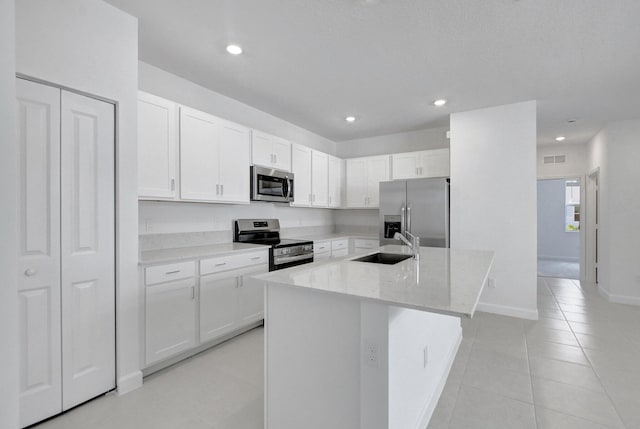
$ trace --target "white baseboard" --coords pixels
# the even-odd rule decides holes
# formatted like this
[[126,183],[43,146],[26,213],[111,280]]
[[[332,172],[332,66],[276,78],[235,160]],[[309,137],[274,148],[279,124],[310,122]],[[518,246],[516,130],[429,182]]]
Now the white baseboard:
[[143,378],[142,371],[136,371],[126,375],[118,379],[117,384],[117,391],[118,395],[123,395],[139,388],[143,386]]
[[442,375],[439,380],[434,392],[430,399],[425,405],[420,413],[416,427],[416,429],[422,429],[427,428],[434,411],[446,384],[448,376],[450,372],[459,348],[463,338],[462,333],[460,329],[460,333],[456,341],[453,343],[448,355],[446,362],[446,370],[442,372]]
[[631,305],[640,306],[640,297],[619,295],[613,294],[611,293],[602,286],[598,286],[597,289],[600,295],[602,296],[610,302],[614,303],[625,304]]
[[506,306],[494,304],[480,302],[477,306],[477,310],[479,311],[501,315],[531,320],[538,320],[538,312],[537,307],[535,310],[516,307]]

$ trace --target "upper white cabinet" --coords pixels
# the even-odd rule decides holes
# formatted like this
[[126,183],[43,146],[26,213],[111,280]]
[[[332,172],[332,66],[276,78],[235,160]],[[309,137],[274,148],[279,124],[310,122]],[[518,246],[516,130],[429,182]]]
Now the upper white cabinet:
[[178,141],[177,124],[178,120],[176,103],[144,92],[138,92],[138,193],[140,198],[165,199],[175,199],[177,195],[177,163]]
[[291,157],[292,171],[294,174],[294,202],[291,203],[292,206],[300,206],[307,207],[311,205],[312,197],[311,182],[312,154],[312,150],[308,147],[296,144],[292,144],[291,151]]
[[395,154],[391,155],[392,163],[392,179],[406,179],[430,177],[449,177],[449,148],[414,152]]
[[180,196],[182,200],[239,203],[249,203],[249,177],[248,170],[250,154],[250,129],[190,108],[180,107]]
[[327,154],[313,150],[312,152],[311,173],[312,194],[311,203],[312,206],[324,207],[328,207],[328,167],[329,157]]
[[329,155],[298,144],[292,144],[291,155],[292,153],[292,170],[294,174],[294,202],[290,204],[293,206],[314,207],[328,207],[328,186],[329,178],[328,167]]
[[252,136],[251,143],[252,147],[251,162],[254,164],[286,171],[292,171],[292,156],[291,152],[292,146],[290,142],[275,136],[252,129]]
[[328,163],[328,206],[332,208],[337,208],[342,206],[344,183],[344,177],[345,161],[333,156],[329,156]]
[[375,208],[379,207],[379,182],[390,180],[389,171],[389,155],[348,159],[346,162],[346,169],[347,207],[354,208]]

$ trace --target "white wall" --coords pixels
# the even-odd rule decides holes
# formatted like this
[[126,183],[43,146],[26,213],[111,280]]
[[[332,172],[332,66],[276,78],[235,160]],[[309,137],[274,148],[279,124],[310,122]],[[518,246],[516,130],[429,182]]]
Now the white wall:
[[599,255],[604,256],[599,262],[600,285],[611,300],[621,302],[640,305],[640,267],[637,263],[640,259],[640,229],[637,225],[640,214],[640,169],[638,165],[640,158],[640,120],[627,120],[608,124],[589,144],[589,152],[590,170],[600,167],[600,231],[599,240],[600,248]]
[[265,112],[213,91],[180,77],[143,62],[139,62],[139,89],[179,103],[246,126],[267,132],[297,143],[334,155],[335,151],[335,143],[332,141]]
[[538,258],[553,259],[578,262],[580,258],[580,231],[566,232],[565,227],[565,197],[566,181],[562,179],[551,179],[549,180],[539,180],[537,184],[537,207],[538,241]]
[[0,284],[0,343],[2,347],[0,354],[0,427],[8,429],[18,428],[18,351],[17,310],[18,306],[17,295],[17,274],[16,270],[17,256],[17,213],[16,209],[17,197],[18,155],[15,132],[15,67],[14,0],[0,0],[0,140],[2,157],[0,155],[0,181],[5,184],[0,212],[0,236],[2,240],[0,247],[0,270],[2,277]]
[[[355,226],[362,227],[377,228],[379,224],[379,209],[344,209],[334,211],[334,221],[337,228],[351,227]],[[376,233],[378,232],[376,228]]]
[[442,128],[435,128],[395,134],[366,138],[337,142],[336,145],[336,156],[343,158],[351,158],[363,156],[369,156],[393,153],[409,152],[423,150],[444,148],[449,147],[449,141],[446,137],[447,127]]
[[21,0],[16,3],[16,65],[19,73],[115,101],[117,114],[116,151],[116,212],[117,225],[116,230],[117,368],[118,388],[121,393],[141,384],[139,320],[140,306],[137,270],[138,255],[137,194],[137,112],[136,103],[138,78],[137,73],[138,62],[137,19],[100,0]]
[[[232,231],[232,220],[246,218],[279,218],[281,228],[322,226],[333,225],[333,217],[332,210],[313,208],[295,208],[280,204],[262,203],[253,203],[249,205],[237,205],[167,202],[160,202],[142,201],[139,207],[139,228],[140,234],[177,233],[185,232],[218,231]],[[232,235],[229,235],[229,241],[232,241]]]
[[495,251],[495,259],[490,275],[496,282],[496,288],[485,288],[480,301],[481,310],[533,319],[537,319],[536,268],[536,101],[525,102],[453,114],[451,120],[451,248],[486,249]]
[[[537,168],[537,176],[539,179],[546,178],[558,178],[583,177],[587,168],[587,144],[550,144],[548,145],[539,145],[537,148],[537,158],[536,162]],[[544,164],[543,160],[545,156],[554,156],[557,155],[565,155],[566,159],[566,163],[552,164]]]

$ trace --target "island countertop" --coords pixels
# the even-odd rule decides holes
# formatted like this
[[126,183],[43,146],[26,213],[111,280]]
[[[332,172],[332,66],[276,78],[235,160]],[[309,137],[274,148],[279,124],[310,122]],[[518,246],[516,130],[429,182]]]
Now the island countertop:
[[[269,284],[277,284],[309,289],[334,294],[339,294],[401,307],[468,318],[472,317],[490,270],[494,256],[493,251],[452,249],[420,247],[420,261],[410,258],[393,265],[389,265],[361,262],[351,260],[363,255],[353,256],[329,263],[308,264],[253,277]],[[395,245],[387,245],[366,254],[379,252],[403,254],[411,254],[411,249],[405,246]]]

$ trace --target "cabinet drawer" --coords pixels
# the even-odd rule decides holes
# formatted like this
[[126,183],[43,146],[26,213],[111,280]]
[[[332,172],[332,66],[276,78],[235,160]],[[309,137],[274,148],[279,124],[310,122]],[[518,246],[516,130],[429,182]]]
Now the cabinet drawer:
[[373,249],[379,247],[379,242],[378,240],[368,239],[355,239],[354,243],[354,247],[357,249]]
[[332,251],[343,249],[348,249],[348,239],[341,239],[337,240],[333,240],[331,243],[331,247]]
[[319,242],[314,242],[314,254],[318,254],[326,252],[329,252],[331,249],[331,243],[328,241],[321,241]]
[[204,259],[200,261],[200,276],[205,275],[255,265],[268,263],[268,250],[264,251],[238,254],[233,254],[214,258]]
[[184,262],[150,267],[145,268],[145,285],[151,285],[176,280],[183,279],[195,276],[195,264],[192,260],[188,262]]

